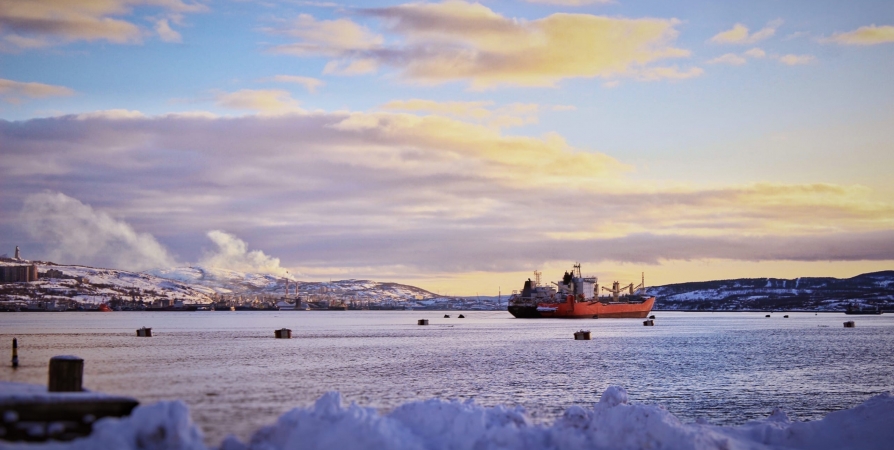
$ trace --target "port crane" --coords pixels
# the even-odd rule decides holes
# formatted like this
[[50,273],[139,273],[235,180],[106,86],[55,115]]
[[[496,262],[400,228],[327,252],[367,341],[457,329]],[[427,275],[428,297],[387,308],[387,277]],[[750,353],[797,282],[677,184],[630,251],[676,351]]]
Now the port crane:
[[612,288],[602,286],[601,289],[608,292],[612,294],[613,300],[614,302],[618,302],[621,291],[628,291],[628,295],[632,296],[637,291],[641,290],[644,295],[646,292],[644,277],[644,271],[641,275],[642,279],[640,284],[635,286],[632,282],[628,285],[622,287],[618,281],[613,282]]

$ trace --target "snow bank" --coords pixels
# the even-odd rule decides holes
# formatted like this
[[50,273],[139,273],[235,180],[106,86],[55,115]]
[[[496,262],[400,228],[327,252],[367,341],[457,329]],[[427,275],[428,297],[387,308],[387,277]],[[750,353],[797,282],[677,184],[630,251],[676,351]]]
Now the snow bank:
[[121,450],[206,450],[200,430],[192,423],[187,406],[178,400],[173,402],[162,402],[146,406],[137,407],[130,416],[121,419],[105,418],[95,422],[92,434],[88,437],[68,442],[56,442],[33,444],[0,442],[0,449],[82,450],[112,449]]
[[[626,391],[614,386],[608,388],[592,408],[573,406],[551,425],[534,425],[520,408],[484,407],[471,402],[432,400],[408,403],[384,415],[373,409],[352,404],[345,406],[339,393],[326,393],[311,407],[294,409],[281,416],[274,425],[259,429],[246,444],[231,436],[222,443],[221,450],[339,449],[411,449],[430,450],[527,449],[779,449],[886,449],[894,439],[894,395],[879,394],[853,409],[835,412],[816,422],[791,422],[783,411],[776,410],[768,418],[734,427],[721,427],[704,423],[684,424],[661,406],[629,404]],[[181,402],[165,402],[137,408],[131,418],[99,420],[91,437],[68,443],[29,445],[0,444],[1,448],[79,449],[100,448],[133,449],[204,449],[199,431],[190,421],[186,407]]]

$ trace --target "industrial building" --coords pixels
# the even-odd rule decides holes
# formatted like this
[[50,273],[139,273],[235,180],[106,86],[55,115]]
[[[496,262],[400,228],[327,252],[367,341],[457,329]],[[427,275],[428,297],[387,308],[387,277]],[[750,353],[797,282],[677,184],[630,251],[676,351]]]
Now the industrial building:
[[29,282],[38,280],[38,268],[36,264],[30,265],[0,266],[0,282]]

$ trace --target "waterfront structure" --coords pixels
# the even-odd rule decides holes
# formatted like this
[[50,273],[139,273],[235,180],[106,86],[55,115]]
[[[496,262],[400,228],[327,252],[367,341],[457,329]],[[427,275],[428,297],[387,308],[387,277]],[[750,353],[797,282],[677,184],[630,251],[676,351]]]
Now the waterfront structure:
[[30,282],[38,280],[38,269],[36,264],[30,265],[0,266],[0,282]]

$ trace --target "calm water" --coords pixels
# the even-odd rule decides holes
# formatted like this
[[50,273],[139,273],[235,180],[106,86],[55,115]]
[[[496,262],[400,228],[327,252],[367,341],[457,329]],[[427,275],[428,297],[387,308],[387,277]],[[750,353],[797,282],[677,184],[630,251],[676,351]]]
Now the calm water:
[[[217,444],[229,432],[244,438],[292,407],[309,405],[325,391],[340,390],[349,401],[386,410],[407,401],[430,398],[474,398],[481,404],[521,405],[536,419],[552,419],[573,403],[586,406],[596,402],[606,385],[624,385],[634,402],[661,404],[687,422],[702,417],[715,424],[736,424],[766,416],[776,405],[784,408],[794,420],[818,419],[831,411],[853,407],[874,394],[894,390],[894,313],[880,316],[847,316],[840,314],[791,313],[788,320],[777,314],[765,319],[764,313],[657,313],[656,327],[644,327],[639,319],[563,320],[519,320],[504,312],[466,312],[466,319],[443,319],[443,312],[228,312],[0,313],[0,341],[8,350],[13,336],[19,337],[20,369],[12,370],[5,355],[0,380],[46,384],[48,359],[53,355],[72,354],[85,358],[85,388],[133,396],[146,403],[169,398],[185,400],[210,444]],[[273,340],[273,330],[284,326],[293,330],[292,340]],[[571,333],[582,328],[592,330],[592,341],[574,341]],[[142,326],[153,327],[153,338],[136,338],[134,330]],[[844,320],[856,320],[857,328],[843,329]],[[428,327],[415,325],[419,318],[431,319]]]

